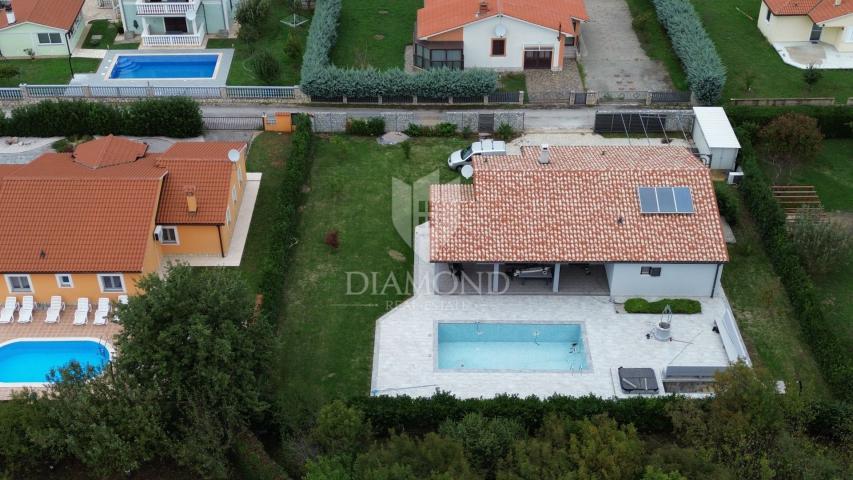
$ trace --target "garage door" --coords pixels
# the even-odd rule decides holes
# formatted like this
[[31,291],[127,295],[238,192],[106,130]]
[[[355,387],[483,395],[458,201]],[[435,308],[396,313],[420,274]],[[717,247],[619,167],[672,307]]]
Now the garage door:
[[541,50],[525,50],[524,55],[524,69],[551,69],[552,59],[552,49],[543,49]]

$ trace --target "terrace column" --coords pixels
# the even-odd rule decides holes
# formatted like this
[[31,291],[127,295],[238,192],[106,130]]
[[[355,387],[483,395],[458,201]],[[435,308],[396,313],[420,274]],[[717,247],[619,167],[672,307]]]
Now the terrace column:
[[554,266],[554,271],[553,275],[552,288],[553,293],[558,293],[559,289],[560,275],[561,264],[557,262]]
[[147,20],[146,16],[142,15],[138,17],[142,20],[142,33],[147,35],[148,33],[149,35]]

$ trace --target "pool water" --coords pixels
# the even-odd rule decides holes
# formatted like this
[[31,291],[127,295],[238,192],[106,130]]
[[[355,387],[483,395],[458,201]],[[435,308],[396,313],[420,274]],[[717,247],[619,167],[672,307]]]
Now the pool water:
[[75,360],[85,367],[89,365],[98,369],[108,362],[110,357],[109,351],[100,343],[90,340],[62,340],[38,341],[22,340],[6,344],[0,348],[0,383],[44,383],[49,371],[68,364],[71,360]]
[[515,370],[580,371],[587,370],[587,358],[582,331],[581,324],[545,324],[477,323],[439,323],[437,332],[438,346],[438,369]]
[[219,58],[217,54],[171,54],[155,55],[118,55],[109,77],[111,79],[124,79],[167,78],[177,79],[188,78],[203,78],[208,79],[213,78]]

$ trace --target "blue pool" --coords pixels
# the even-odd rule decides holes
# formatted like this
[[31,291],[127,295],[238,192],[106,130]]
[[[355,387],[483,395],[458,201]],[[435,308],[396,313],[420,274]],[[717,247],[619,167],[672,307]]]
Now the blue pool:
[[581,371],[589,369],[581,324],[522,324],[500,323],[439,323],[437,332],[438,346],[438,369],[515,370]]
[[220,56],[216,54],[152,54],[150,55],[118,55],[109,76],[110,79],[139,79],[152,78],[161,79],[165,78],[174,79],[192,78],[197,79],[213,79]]
[[59,340],[39,341],[21,340],[8,343],[0,348],[0,383],[42,383],[46,381],[46,376],[51,370],[68,364],[71,360],[75,360],[84,366],[90,365],[98,369],[110,360],[110,352],[101,344],[92,340]]

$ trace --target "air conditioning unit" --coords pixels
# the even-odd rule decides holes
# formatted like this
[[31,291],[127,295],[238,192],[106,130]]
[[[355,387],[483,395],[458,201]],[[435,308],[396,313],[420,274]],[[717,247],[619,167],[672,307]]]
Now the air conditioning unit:
[[736,185],[741,183],[744,177],[744,173],[740,171],[733,171],[728,173],[727,182],[730,185]]
[[153,233],[154,239],[155,241],[160,242],[161,242],[162,236],[162,226],[157,225],[159,226],[156,226]]

